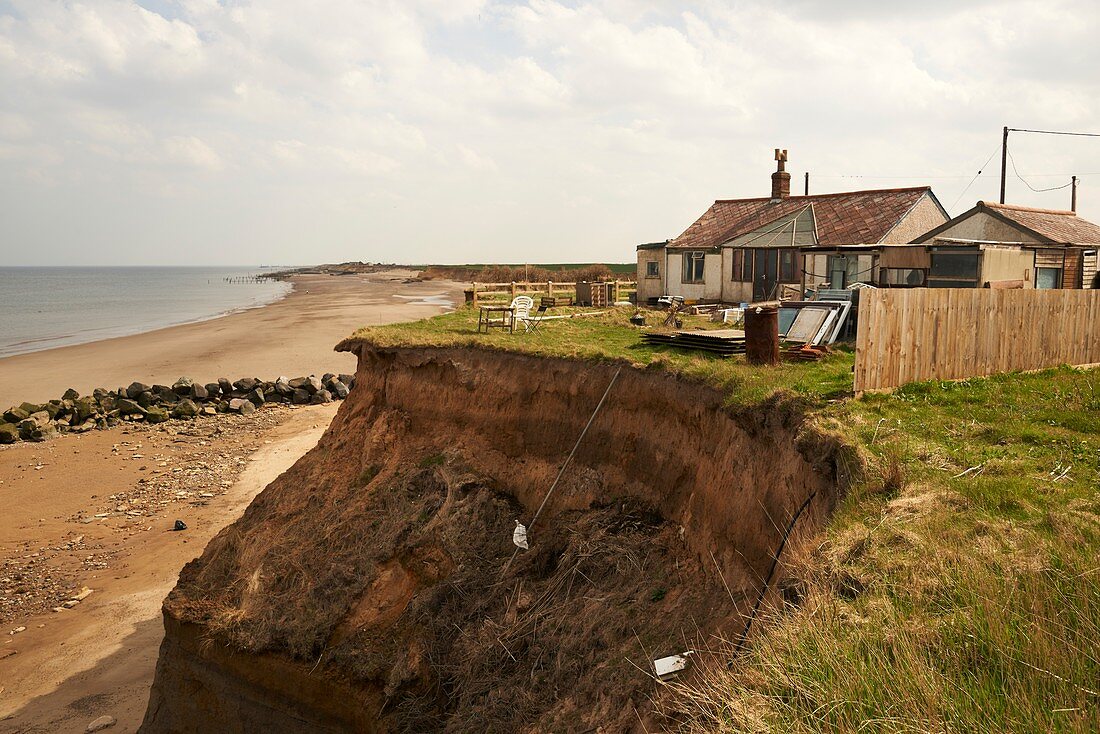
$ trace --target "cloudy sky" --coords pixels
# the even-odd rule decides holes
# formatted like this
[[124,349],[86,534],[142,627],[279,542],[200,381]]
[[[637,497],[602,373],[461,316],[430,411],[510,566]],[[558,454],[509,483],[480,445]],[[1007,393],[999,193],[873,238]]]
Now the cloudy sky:
[[[218,0],[0,0],[0,264],[291,264],[323,261],[486,262],[631,261],[635,244],[676,236],[716,198],[767,195],[774,147],[787,147],[796,190],[809,169],[813,193],[930,184],[952,214],[998,194],[1000,126],[1100,132],[1100,10],[1087,2],[1032,1],[888,3],[881,0],[675,3],[638,1],[336,0],[317,2]],[[1100,222],[1100,139],[1018,135],[1013,141],[1009,185],[1009,202],[1068,209],[1069,189],[1035,193],[1081,175],[1079,212]]]

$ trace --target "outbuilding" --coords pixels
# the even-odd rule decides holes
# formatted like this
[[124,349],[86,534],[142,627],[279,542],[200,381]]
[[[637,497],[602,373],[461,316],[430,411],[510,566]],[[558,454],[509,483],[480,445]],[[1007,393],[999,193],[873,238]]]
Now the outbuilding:
[[1077,289],[1094,287],[1098,268],[1097,253],[1100,248],[1100,227],[1070,211],[1043,209],[979,201],[975,207],[916,238],[913,242],[927,245],[931,254],[927,281],[930,287],[987,287],[1060,288]]

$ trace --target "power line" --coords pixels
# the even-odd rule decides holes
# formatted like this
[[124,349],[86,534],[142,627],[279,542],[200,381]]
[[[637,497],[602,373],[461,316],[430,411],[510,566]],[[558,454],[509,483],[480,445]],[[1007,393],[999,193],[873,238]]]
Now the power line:
[[1027,129],[1007,128],[1009,132],[1022,132],[1038,134],[1058,135],[1069,136],[1094,137],[1100,137],[1100,133],[1074,132],[1054,131]]
[[952,204],[950,208],[954,210],[957,205],[962,198],[981,174],[990,161],[991,161],[996,154],[997,150],[996,147],[987,160],[980,166],[978,171]]
[[[1074,182],[1070,182],[1061,186],[1053,186],[1050,188],[1036,188],[1029,183],[1027,183],[1027,179],[1020,175],[1020,171],[1016,171],[1016,163],[1015,158],[1011,157],[1013,152],[1009,151],[1009,161],[1012,165],[1012,172],[1025,184],[1023,185],[1032,190],[1037,194],[1041,194],[1045,191],[1056,191],[1059,189],[1068,188],[1069,186],[1073,186]],[[1100,138],[1099,134],[1096,138]]]

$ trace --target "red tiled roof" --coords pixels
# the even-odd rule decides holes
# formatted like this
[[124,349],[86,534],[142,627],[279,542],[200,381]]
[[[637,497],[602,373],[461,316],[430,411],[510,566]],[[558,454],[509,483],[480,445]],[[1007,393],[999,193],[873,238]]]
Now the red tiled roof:
[[828,245],[880,242],[931,187],[918,187],[791,197],[775,200],[769,198],[718,200],[684,232],[670,242],[670,247],[693,248],[718,246],[737,236],[753,231],[779,218],[812,204],[815,218],[819,244]]
[[996,215],[1028,230],[1052,243],[1063,244],[1089,244],[1100,243],[1100,226],[1079,217],[1072,211],[1043,209],[1001,204],[983,201],[978,203],[978,208],[984,208]]

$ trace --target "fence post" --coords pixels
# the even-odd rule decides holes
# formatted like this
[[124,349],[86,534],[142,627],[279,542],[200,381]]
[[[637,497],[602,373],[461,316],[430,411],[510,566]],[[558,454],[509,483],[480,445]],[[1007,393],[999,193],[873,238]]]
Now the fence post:
[[553,281],[547,281],[547,295],[552,298],[554,294],[553,289]]
[[620,301],[620,282],[617,278],[614,282],[614,302],[616,303]]
[[473,281],[472,284],[472,304],[474,308],[478,307],[477,281]]
[[511,296],[513,300],[516,298],[517,292],[517,285],[515,281],[511,281]]

